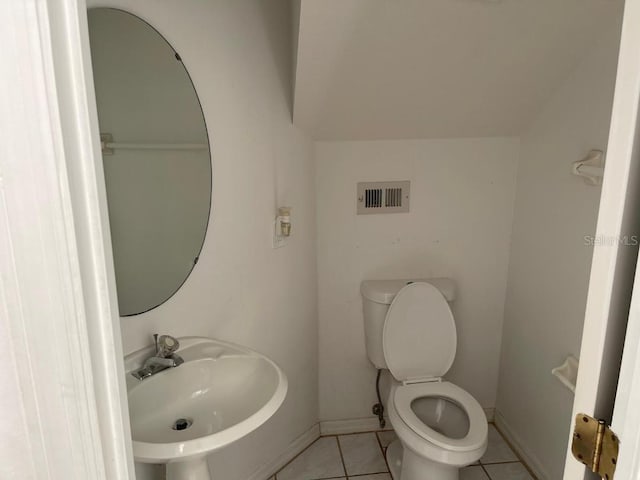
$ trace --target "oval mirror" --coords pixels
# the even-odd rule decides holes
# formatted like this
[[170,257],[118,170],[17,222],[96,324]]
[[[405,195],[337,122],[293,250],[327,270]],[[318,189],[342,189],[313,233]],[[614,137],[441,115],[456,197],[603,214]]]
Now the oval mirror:
[[195,89],[180,57],[166,40],[151,26],[136,16],[120,10],[105,8],[90,9],[88,14],[91,49],[103,158],[120,315],[127,316],[145,312],[163,303],[181,287],[197,263],[206,233],[210,211],[212,173],[208,138],[203,114]]

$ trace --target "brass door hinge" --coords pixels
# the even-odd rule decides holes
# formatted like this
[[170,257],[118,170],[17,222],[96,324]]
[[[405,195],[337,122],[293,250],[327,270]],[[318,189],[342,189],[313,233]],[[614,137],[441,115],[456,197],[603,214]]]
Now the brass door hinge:
[[584,464],[593,472],[598,474],[602,479],[613,480],[617,461],[619,446],[619,440],[604,420],[597,420],[585,414],[580,413],[576,416],[572,444],[572,452],[575,458]]

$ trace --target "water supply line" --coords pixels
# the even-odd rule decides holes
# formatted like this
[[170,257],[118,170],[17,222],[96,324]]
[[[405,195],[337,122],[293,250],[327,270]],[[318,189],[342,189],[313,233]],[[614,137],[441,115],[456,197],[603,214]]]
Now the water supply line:
[[380,392],[379,384],[381,376],[382,370],[378,369],[377,373],[376,382],[376,392],[378,401],[379,402],[372,407],[372,413],[378,416],[380,428],[383,429],[386,423],[384,417],[384,408],[381,397]]

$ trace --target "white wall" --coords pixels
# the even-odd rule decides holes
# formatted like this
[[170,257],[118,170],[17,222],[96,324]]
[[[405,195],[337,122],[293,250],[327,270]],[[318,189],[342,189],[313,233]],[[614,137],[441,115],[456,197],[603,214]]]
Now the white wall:
[[509,271],[497,406],[498,418],[506,425],[516,441],[522,445],[532,464],[545,479],[558,479],[562,476],[573,398],[572,394],[550,374],[552,368],[561,364],[567,355],[579,353],[592,250],[585,242],[584,236],[592,235],[595,230],[600,188],[585,185],[581,179],[570,175],[570,163],[583,157],[592,148],[605,149],[611,110],[619,32],[617,27],[606,34],[599,45],[544,105],[537,117],[522,137]]
[[[448,377],[474,395],[484,407],[494,407],[496,388],[517,160],[519,141],[512,138],[354,142],[316,142],[316,178],[318,222],[318,245],[320,365],[320,420],[350,419],[371,416],[371,406],[375,401],[375,370],[366,357],[363,332],[362,305],[359,288],[362,279],[446,276],[454,278],[459,288],[458,297],[452,306],[459,333],[457,358]],[[411,213],[405,214],[356,216],[356,182],[380,180],[411,180]]]
[[[153,331],[177,336],[190,335],[211,336],[248,346],[266,354],[283,368],[289,379],[289,393],[279,412],[259,430],[230,447],[209,457],[217,478],[244,480],[259,467],[283,452],[289,443],[317,421],[318,402],[317,383],[317,328],[315,238],[315,202],[312,159],[313,149],[309,138],[291,124],[290,101],[291,43],[290,14],[287,1],[202,1],[100,0],[89,4],[117,6],[140,16],[160,31],[181,56],[199,94],[212,144],[213,174],[213,211],[205,244],[198,264],[184,286],[168,302],[146,314],[122,319],[123,349],[128,353],[149,344]],[[293,206],[293,236],[285,248],[271,250],[271,225],[278,205]],[[140,474],[139,480],[151,478]]]

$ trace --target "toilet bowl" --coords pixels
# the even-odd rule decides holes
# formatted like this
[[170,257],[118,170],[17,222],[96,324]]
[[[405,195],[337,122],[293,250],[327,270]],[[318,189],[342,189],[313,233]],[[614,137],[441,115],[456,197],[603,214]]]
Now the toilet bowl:
[[432,382],[403,385],[397,382],[392,386],[387,405],[389,419],[403,448],[389,448],[387,458],[394,479],[410,480],[417,479],[457,480],[459,468],[476,462],[484,453],[487,445],[487,421],[483,410],[475,399],[463,389],[449,382]]
[[[387,460],[394,480],[458,480],[460,468],[476,462],[486,451],[488,430],[486,417],[482,408],[472,395],[452,383],[442,380],[455,358],[457,340],[455,323],[447,301],[438,288],[428,282],[405,282],[394,296],[383,297],[375,293],[394,284],[387,281],[376,285],[372,282],[363,282],[362,291],[365,302],[365,327],[368,336],[367,349],[378,347],[368,339],[376,336],[381,339],[382,351],[373,352],[368,356],[378,368],[388,368],[394,379],[386,405],[391,424],[399,439],[387,448]],[[388,307],[380,308],[366,304],[383,298]],[[371,331],[380,327],[383,333]],[[378,317],[384,312],[384,322]]]

